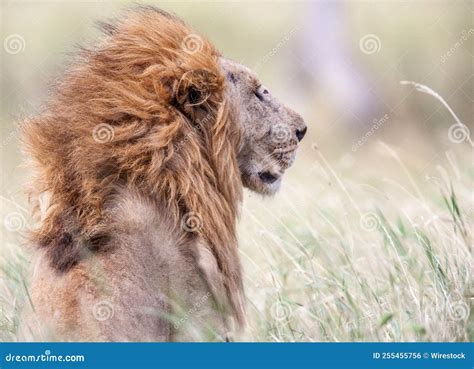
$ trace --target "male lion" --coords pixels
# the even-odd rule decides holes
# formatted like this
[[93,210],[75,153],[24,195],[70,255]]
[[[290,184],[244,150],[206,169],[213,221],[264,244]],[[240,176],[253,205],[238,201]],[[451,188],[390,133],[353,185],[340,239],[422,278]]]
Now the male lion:
[[226,340],[235,320],[240,327],[244,322],[243,290],[235,227],[243,186],[262,194],[272,194],[278,189],[284,172],[293,162],[298,144],[306,132],[304,121],[299,115],[276,100],[249,69],[222,57],[212,44],[195,34],[179,19],[160,10],[144,7],[128,13],[124,19],[103,26],[104,38],[95,49],[84,51],[79,62],[67,73],[41,116],[28,120],[24,130],[24,140],[35,174],[31,196],[40,227],[32,233],[32,243],[40,249],[31,286],[32,307],[21,328],[23,339],[134,341]]

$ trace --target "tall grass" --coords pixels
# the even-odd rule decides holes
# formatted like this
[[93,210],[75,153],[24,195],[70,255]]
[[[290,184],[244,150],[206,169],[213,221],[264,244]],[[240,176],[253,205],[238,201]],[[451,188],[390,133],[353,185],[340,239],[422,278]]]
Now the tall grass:
[[[366,156],[355,158],[349,155],[332,166],[316,148],[314,155],[308,155],[299,166],[299,172],[271,203],[247,199],[240,233],[247,281],[251,327],[246,336],[248,340],[277,341],[465,341],[474,339],[474,317],[471,311],[474,295],[472,260],[472,227],[474,215],[473,198],[472,143],[468,135],[462,143],[458,140],[431,162],[422,162],[416,169],[417,145],[424,137],[412,137],[412,151],[404,151],[379,142],[366,149]],[[422,87],[448,107],[458,126],[465,127],[442,98],[427,87],[415,84],[418,91]]]
[[[302,188],[295,189],[296,197],[278,198],[286,206],[279,209],[259,206],[243,215],[245,219],[242,225],[243,250],[251,315],[251,328],[246,338],[267,341],[459,341],[472,340],[472,321],[469,316],[472,299],[472,254],[469,231],[466,225],[466,215],[452,188],[448,197],[442,194],[408,211],[404,208],[402,194],[409,196],[408,202],[418,202],[401,188],[377,194],[388,198],[372,198],[374,208],[368,206],[362,214],[352,208],[346,194],[330,186],[328,192],[315,190],[312,194]],[[350,194],[362,203],[371,196],[362,190],[358,184],[345,182]],[[303,209],[296,203],[298,198],[308,205]],[[268,219],[257,225],[252,218]],[[466,194],[471,190],[464,188]]]

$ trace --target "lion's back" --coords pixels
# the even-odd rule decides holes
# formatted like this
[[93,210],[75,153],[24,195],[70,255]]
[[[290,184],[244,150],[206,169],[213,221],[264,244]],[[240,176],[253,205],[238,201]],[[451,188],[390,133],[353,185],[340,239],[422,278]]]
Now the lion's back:
[[193,255],[181,251],[179,237],[170,221],[160,214],[160,209],[156,205],[146,201],[135,193],[122,191],[119,202],[110,206],[110,227],[114,236],[108,240],[107,252],[84,255],[81,262],[65,273],[59,273],[50,266],[44,256],[40,256],[31,281],[31,296],[33,307],[26,309],[21,331],[21,340],[117,341],[152,341],[193,340],[223,337],[226,332],[224,322],[215,311],[215,303],[208,288],[201,275]]

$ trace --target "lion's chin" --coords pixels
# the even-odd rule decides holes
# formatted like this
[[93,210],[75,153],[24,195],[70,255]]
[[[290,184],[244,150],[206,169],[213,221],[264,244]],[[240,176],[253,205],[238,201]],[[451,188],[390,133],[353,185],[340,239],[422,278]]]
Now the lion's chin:
[[264,195],[272,195],[276,193],[280,189],[282,180],[282,175],[277,176],[268,172],[259,172],[249,174],[251,173],[242,174],[242,179],[244,187],[257,193]]

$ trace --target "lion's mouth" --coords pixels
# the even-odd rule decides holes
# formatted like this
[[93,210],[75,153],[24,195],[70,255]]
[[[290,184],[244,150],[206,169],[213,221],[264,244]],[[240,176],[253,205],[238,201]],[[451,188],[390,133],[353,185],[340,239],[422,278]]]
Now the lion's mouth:
[[260,179],[263,183],[270,184],[276,182],[279,178],[281,176],[273,174],[271,172],[267,171],[262,171],[264,172],[259,172],[258,175]]
[[290,150],[286,150],[274,151],[271,156],[273,158],[265,164],[262,169],[256,173],[261,183],[274,189],[278,188],[277,184],[279,183],[286,169],[291,166],[295,158],[295,149]]
[[292,146],[284,148],[278,148],[273,151],[273,154],[277,154],[282,155],[295,152],[297,149],[297,145],[293,145],[295,146]]
[[251,162],[240,163],[239,168],[241,171],[242,179],[244,186],[258,193],[271,195],[277,192],[281,185],[285,171],[294,163],[296,151],[295,148],[288,149],[286,148],[281,148],[270,153],[263,159],[259,161],[255,160],[249,161]]

